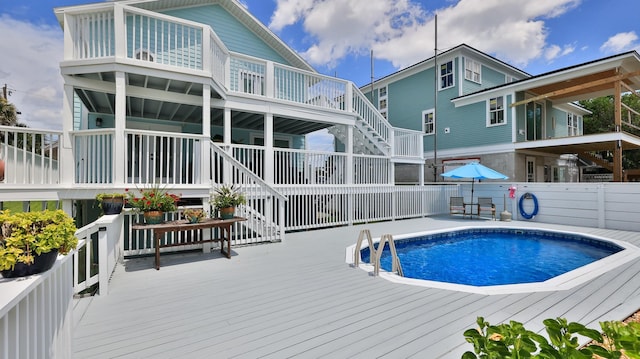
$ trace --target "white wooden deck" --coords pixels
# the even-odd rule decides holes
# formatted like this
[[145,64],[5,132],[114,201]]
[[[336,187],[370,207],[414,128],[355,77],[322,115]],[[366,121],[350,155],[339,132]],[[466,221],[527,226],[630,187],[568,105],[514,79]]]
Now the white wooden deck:
[[[561,316],[599,329],[598,321],[623,319],[640,307],[640,260],[636,259],[571,290],[501,295],[485,295],[396,284],[380,278],[370,277],[365,271],[349,267],[345,262],[345,248],[355,242],[360,229],[369,228],[375,237],[388,233],[400,234],[441,228],[461,224],[519,225],[519,222],[498,222],[479,220],[454,220],[444,217],[397,221],[287,234],[287,242],[234,248],[230,261],[216,252],[163,255],[160,272],[153,269],[153,258],[133,259],[118,267],[112,279],[109,295],[92,298],[89,307],[75,311],[77,324],[74,337],[75,358],[288,358],[372,358],[460,358],[462,353],[473,348],[464,340],[463,331],[475,326],[476,316],[483,316],[492,323],[515,320],[534,330],[543,329],[542,319]],[[585,232],[627,241],[640,247],[640,233],[582,228]],[[538,225],[538,227],[572,230],[570,226]]]

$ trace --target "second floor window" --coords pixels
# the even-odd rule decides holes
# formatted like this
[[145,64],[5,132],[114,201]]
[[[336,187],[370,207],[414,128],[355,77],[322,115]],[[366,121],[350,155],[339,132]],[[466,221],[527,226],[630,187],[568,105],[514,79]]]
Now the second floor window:
[[489,101],[489,106],[488,125],[497,125],[505,123],[503,96],[492,98]]
[[432,110],[427,110],[422,112],[423,120],[423,132],[426,134],[434,134],[435,124],[434,111]]
[[572,113],[568,113],[567,115],[568,135],[569,136],[575,136],[579,135],[578,130],[579,116]]
[[440,89],[443,89],[454,86],[453,66],[453,63],[454,62],[450,61],[448,62],[440,65]]
[[475,82],[480,83],[481,81],[481,67],[480,63],[469,59],[465,59],[465,79]]

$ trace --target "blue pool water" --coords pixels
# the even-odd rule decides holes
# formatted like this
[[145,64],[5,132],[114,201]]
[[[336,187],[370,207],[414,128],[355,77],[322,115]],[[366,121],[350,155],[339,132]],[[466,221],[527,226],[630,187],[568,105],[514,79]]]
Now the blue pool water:
[[[472,229],[437,234],[400,240],[396,240],[396,247],[405,277],[451,283],[478,286],[485,286],[541,282],[603,258],[624,249],[612,243],[578,235],[533,230],[511,229]],[[391,260],[387,244],[381,260],[381,267],[387,271],[391,271]],[[369,251],[367,247],[360,252],[363,262],[369,262]]]

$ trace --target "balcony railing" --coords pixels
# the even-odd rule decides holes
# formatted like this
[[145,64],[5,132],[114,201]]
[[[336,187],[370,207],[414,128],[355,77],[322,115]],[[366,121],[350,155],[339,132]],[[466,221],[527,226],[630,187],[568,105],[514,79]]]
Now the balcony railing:
[[0,126],[0,160],[4,165],[4,169],[0,175],[0,183],[22,185],[48,185],[60,183],[60,177],[58,153],[62,132],[46,130],[37,130],[21,127]]
[[167,69],[172,68],[178,71],[196,71],[212,78],[226,91],[269,98],[354,114],[359,118],[360,128],[382,153],[389,155],[395,149],[400,151],[399,156],[422,157],[422,151],[414,151],[413,143],[421,142],[422,134],[407,131],[399,138],[406,139],[398,148],[394,146],[394,129],[356,86],[348,81],[237,53],[230,53],[211,28],[207,25],[111,2],[91,12],[65,14],[66,24],[65,32],[69,32],[71,40],[66,42],[65,60],[88,60],[113,57],[117,60],[145,66]]

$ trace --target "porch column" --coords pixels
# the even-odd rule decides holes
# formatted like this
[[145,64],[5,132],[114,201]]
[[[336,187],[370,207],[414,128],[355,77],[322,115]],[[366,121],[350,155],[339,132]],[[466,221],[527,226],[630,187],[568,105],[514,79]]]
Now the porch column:
[[[231,108],[224,108],[223,121],[223,144],[222,148],[229,153],[229,155],[233,156],[232,150],[230,146],[232,142],[232,123]],[[231,166],[227,161],[223,161],[223,175],[222,182],[225,183],[230,184],[232,180],[231,171]]]
[[[212,187],[211,168],[211,148],[210,144],[211,138],[211,88],[208,82],[203,84],[202,103],[202,133],[203,137],[201,140],[201,162],[199,170],[199,175],[195,176],[194,182],[197,184],[205,184],[210,188]],[[210,208],[209,201],[210,197],[206,196],[201,198],[203,206],[203,210],[206,214],[206,218],[210,217]],[[203,240],[210,240],[212,237],[212,230],[202,230]],[[203,243],[202,250],[205,253],[211,252],[211,242],[207,243]],[[210,37],[205,36],[205,40]],[[209,48],[208,44],[205,48]]]
[[274,172],[279,170],[280,171],[285,170],[281,168],[276,169],[274,165],[274,143],[273,126],[274,126],[272,113],[266,113],[264,117],[264,145],[263,174],[263,180],[270,185],[274,185]]
[[[617,133],[621,132],[621,123],[622,125],[621,112],[622,108],[621,103],[621,84],[619,80],[614,83],[614,128]],[[613,182],[622,182],[623,180],[622,148],[622,144],[619,139],[614,147],[613,166]]]
[[75,160],[73,152],[73,138],[70,133],[73,129],[73,111],[74,93],[73,86],[65,84],[63,94],[63,106],[62,110],[63,128],[63,134],[61,140],[61,144],[59,147],[59,162],[60,180],[62,184],[70,185],[75,183]]
[[[354,169],[353,146],[353,135],[354,127],[351,125],[347,125],[347,133],[345,146],[346,156],[347,154],[346,160],[345,185],[352,185],[354,182]],[[354,221],[354,194],[350,193],[347,197],[347,220],[349,225],[352,225]]]
[[115,186],[124,186],[126,177],[125,170],[126,159],[125,146],[126,111],[126,77],[124,72],[118,71],[115,75],[116,92],[115,97],[115,110],[114,129],[115,131],[113,141],[113,182]]
[[202,132],[203,138],[201,141],[201,161],[199,171],[199,176],[195,176],[196,183],[205,184],[210,187],[211,185],[211,153],[210,149],[211,131],[211,89],[208,83],[203,85],[202,104]]

